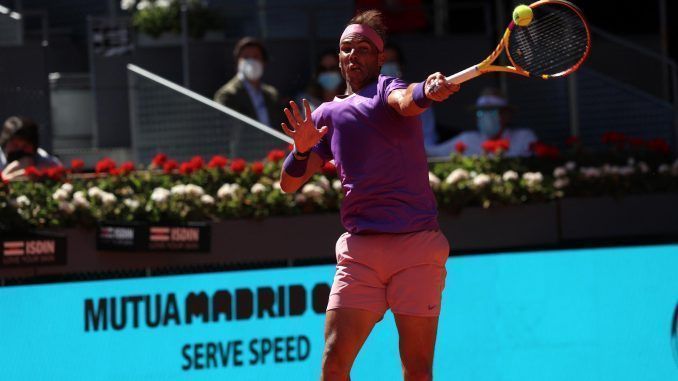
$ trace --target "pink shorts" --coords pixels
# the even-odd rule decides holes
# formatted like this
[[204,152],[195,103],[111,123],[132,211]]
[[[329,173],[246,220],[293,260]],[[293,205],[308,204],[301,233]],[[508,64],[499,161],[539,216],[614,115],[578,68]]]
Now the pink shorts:
[[383,315],[389,307],[394,314],[421,316],[436,316],[440,314],[442,292],[445,285],[446,271],[445,266],[450,250],[448,241],[440,231],[423,231],[415,233],[397,234],[354,235],[345,232],[336,243],[337,268],[329,299],[327,310],[342,308],[354,308],[367,310]]

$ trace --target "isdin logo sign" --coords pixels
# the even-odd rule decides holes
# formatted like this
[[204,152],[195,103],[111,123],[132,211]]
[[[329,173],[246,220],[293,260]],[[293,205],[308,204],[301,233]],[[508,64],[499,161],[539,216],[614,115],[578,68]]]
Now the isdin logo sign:
[[674,357],[678,365],[678,304],[677,304],[674,312],[672,324],[671,335],[671,340]]

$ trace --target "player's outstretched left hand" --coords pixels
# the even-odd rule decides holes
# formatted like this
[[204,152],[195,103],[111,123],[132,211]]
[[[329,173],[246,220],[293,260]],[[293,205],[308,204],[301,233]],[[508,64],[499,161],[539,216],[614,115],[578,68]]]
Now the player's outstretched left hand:
[[429,75],[426,80],[425,87],[425,95],[430,99],[434,101],[440,102],[445,100],[451,95],[459,91],[460,87],[458,84],[452,84],[447,82],[444,75],[440,72],[436,72],[436,73]]

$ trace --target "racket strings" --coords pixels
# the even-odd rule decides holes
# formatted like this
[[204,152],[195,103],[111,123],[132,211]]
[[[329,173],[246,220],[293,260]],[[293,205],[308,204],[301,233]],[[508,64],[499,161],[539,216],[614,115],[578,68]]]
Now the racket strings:
[[529,26],[514,29],[511,34],[508,52],[516,65],[534,75],[553,75],[562,73],[579,64],[586,54],[589,46],[588,33],[584,22],[577,13],[565,6],[545,5],[534,9],[535,19]]

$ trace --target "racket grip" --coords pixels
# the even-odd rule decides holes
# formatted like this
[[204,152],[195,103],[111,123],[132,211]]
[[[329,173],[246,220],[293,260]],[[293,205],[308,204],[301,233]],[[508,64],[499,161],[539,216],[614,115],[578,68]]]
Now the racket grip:
[[476,65],[457,73],[447,77],[446,78],[447,83],[454,84],[460,84],[476,77],[482,74]]

